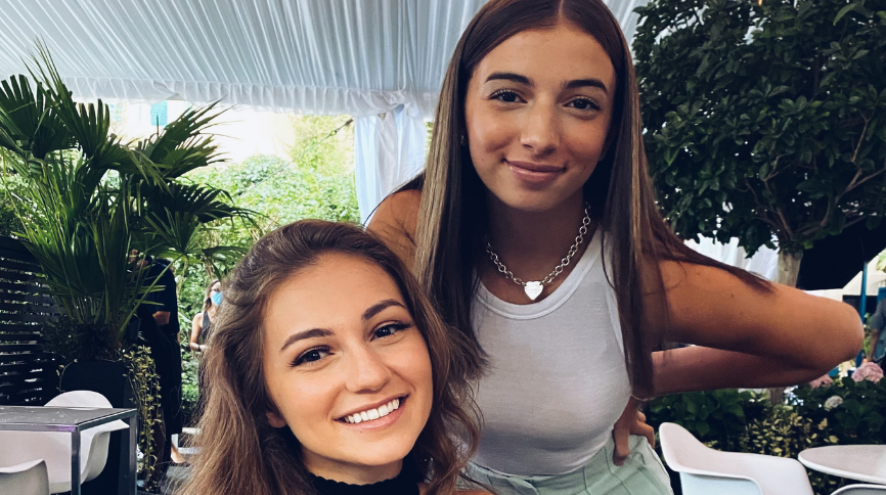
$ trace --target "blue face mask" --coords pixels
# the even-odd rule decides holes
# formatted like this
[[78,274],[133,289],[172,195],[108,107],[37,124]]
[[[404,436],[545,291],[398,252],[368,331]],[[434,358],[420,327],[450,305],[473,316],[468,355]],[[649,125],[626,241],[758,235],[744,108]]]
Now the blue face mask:
[[223,300],[223,296],[221,292],[212,292],[210,296],[211,299],[213,304],[217,306],[221,304]]

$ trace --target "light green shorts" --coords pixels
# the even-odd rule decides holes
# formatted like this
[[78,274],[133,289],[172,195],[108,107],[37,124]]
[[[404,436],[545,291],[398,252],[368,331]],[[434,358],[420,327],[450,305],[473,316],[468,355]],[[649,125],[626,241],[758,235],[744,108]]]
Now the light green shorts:
[[673,495],[668,475],[657,455],[643,436],[630,436],[630,453],[622,466],[617,466],[613,463],[614,443],[612,439],[583,468],[561,475],[533,476],[509,475],[470,463],[465,473],[473,479],[491,488],[499,495]]

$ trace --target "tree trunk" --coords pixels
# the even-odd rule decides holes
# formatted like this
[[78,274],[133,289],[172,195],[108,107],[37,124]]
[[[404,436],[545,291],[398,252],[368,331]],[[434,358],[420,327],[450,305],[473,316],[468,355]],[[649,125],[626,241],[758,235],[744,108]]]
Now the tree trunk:
[[792,287],[796,287],[797,280],[801,261],[803,256],[803,252],[797,253],[788,253],[780,250],[778,254],[777,277],[777,282]]
[[[800,265],[803,256],[803,252],[795,253],[791,253],[783,251],[778,251],[777,282],[791,287],[796,287]],[[769,388],[770,400],[772,404],[779,404],[784,402],[784,388]]]

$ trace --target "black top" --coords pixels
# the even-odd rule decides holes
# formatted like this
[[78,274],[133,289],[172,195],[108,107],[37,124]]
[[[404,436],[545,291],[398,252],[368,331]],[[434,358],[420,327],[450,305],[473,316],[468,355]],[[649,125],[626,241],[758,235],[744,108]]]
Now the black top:
[[419,475],[412,462],[407,458],[400,473],[395,478],[368,485],[353,485],[334,481],[311,475],[313,485],[318,495],[419,495],[418,485],[419,481]]
[[145,299],[161,304],[159,305],[151,305],[152,311],[168,311],[170,314],[170,319],[168,324],[161,327],[161,330],[167,335],[173,336],[177,341],[177,335],[180,329],[178,318],[178,307],[176,293],[176,283],[174,274],[171,268],[167,269],[168,261],[160,258],[155,258],[149,268],[146,276],[145,285],[148,286],[159,276],[157,284],[163,286],[163,290],[149,294]]

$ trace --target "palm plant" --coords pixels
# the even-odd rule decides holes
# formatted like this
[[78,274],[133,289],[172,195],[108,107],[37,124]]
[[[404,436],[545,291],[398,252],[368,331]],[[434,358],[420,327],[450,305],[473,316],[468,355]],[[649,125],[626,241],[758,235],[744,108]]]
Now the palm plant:
[[19,235],[42,267],[44,279],[66,314],[76,324],[91,327],[107,351],[119,349],[130,321],[147,294],[161,288],[144,277],[147,270],[129,256],[132,249],[138,250],[141,259],[150,254],[192,262],[212,263],[212,258],[238,252],[238,248],[206,244],[213,225],[220,221],[251,220],[251,212],[233,206],[226,192],[206,186],[180,183],[180,177],[188,171],[220,161],[213,138],[207,131],[219,113],[213,104],[188,111],[149,139],[126,143],[110,132],[110,110],[101,100],[93,104],[77,104],[60,77],[47,50],[40,44],[30,73],[35,85],[23,74],[0,83],[0,160],[4,165],[3,175],[17,174],[29,184],[15,192],[5,189],[23,226]]

